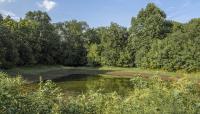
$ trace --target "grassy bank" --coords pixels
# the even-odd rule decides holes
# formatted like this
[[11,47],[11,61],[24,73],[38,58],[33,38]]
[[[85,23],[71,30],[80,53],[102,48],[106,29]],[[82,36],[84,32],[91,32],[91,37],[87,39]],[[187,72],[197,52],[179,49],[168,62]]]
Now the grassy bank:
[[20,67],[15,68],[7,70],[3,70],[1,71],[6,72],[10,75],[22,75],[24,79],[34,82],[34,81],[38,81],[40,76],[45,80],[50,79],[54,79],[56,78],[68,76],[74,74],[94,75],[100,75],[116,77],[128,77],[130,78],[135,76],[150,77],[155,75],[160,76],[160,77],[165,79],[172,78],[179,78],[184,76],[188,76],[189,78],[196,79],[200,79],[200,73],[190,73],[190,74],[182,72],[170,72],[159,70],[152,70],[136,68],[131,68],[111,67],[69,67],[57,65],[53,66],[49,66],[37,65],[39,66]]

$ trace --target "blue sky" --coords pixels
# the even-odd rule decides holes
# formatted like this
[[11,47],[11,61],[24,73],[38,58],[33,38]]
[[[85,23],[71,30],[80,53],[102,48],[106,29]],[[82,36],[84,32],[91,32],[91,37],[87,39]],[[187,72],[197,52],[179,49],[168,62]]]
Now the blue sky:
[[38,10],[46,11],[51,17],[53,22],[64,21],[74,19],[85,21],[92,27],[102,26],[106,26],[110,24],[110,22],[115,22],[121,25],[126,27],[130,26],[131,17],[136,16],[140,9],[145,7],[149,2],[153,2],[163,10],[167,13],[167,18],[171,20],[175,20],[181,22],[188,22],[191,18],[195,18],[200,17],[200,0],[0,0],[0,12],[4,15],[11,15],[14,19],[19,19],[19,17],[24,17],[25,13],[29,11]]

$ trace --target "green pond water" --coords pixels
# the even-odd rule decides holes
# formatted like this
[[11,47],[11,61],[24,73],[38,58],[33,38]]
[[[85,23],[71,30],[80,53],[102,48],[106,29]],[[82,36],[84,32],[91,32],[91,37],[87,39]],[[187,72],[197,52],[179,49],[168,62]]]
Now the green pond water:
[[72,95],[76,95],[84,93],[90,90],[96,91],[100,91],[106,93],[112,92],[116,92],[121,95],[125,95],[126,92],[131,90],[131,83],[129,78],[117,78],[106,76],[96,76],[78,75],[72,75],[70,76],[54,80],[52,81],[56,82],[57,86],[58,86],[62,89],[64,93]]

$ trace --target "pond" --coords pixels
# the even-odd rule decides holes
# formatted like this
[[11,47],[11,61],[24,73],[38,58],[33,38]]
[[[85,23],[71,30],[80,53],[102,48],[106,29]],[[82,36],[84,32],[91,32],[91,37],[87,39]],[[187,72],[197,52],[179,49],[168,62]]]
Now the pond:
[[59,86],[63,91],[65,93],[72,95],[76,95],[84,93],[88,91],[88,90],[99,91],[106,93],[112,92],[116,92],[121,95],[126,95],[124,94],[131,90],[131,86],[130,79],[128,78],[119,78],[108,76],[99,75],[95,76],[83,75],[79,75],[75,74],[77,75],[72,75],[65,77],[54,80],[52,81],[56,82],[57,86]]

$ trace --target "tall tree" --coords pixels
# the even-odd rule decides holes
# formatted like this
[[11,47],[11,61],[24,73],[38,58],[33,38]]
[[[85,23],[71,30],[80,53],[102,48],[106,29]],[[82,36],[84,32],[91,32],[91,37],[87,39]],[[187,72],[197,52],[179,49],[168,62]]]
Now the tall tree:
[[36,60],[39,62],[37,63],[50,64],[55,64],[56,62],[56,56],[58,55],[57,51],[59,48],[59,39],[57,34],[55,30],[55,27],[50,23],[51,19],[46,12],[36,11],[32,12],[28,12],[26,15],[25,19],[32,21],[34,22],[32,23],[36,23],[36,25],[32,33],[31,34],[33,39],[32,41],[33,51],[36,55]]
[[47,23],[50,23],[51,19],[47,13],[46,12],[38,11],[30,11],[26,13],[25,19],[29,20],[33,20],[40,23],[45,23],[43,24]]
[[189,22],[185,27],[187,33],[188,32],[191,36],[192,37],[196,37],[200,35],[200,18],[195,18],[190,21]]
[[160,8],[156,7],[153,3],[149,3],[146,7],[145,9],[140,10],[138,15],[137,16],[137,17],[132,19],[132,25],[130,29],[129,46],[129,51],[131,55],[134,55],[133,53],[135,53],[135,55],[136,56],[131,58],[135,58],[135,64],[140,67],[145,66],[146,62],[145,62],[147,58],[146,59],[146,54],[151,48],[151,44],[156,40],[165,38],[167,34],[171,32],[171,28],[172,24],[168,21],[166,21],[166,15]]
[[110,27],[107,28],[102,31],[101,38],[101,42],[100,46],[102,50],[101,55],[101,63],[104,65],[108,65],[119,66],[118,61],[120,58],[120,52],[123,52],[125,47],[126,47],[127,43],[128,36],[128,32],[127,32],[126,28],[122,27],[115,23],[111,23]]
[[3,17],[1,13],[0,16],[0,22],[3,21]]
[[17,64],[19,57],[17,47],[15,41],[13,37],[15,37],[13,33],[7,26],[0,24],[0,67],[3,68],[9,68],[15,66]]
[[19,63],[18,61],[18,65],[31,65],[36,63],[37,61],[35,59],[35,54],[33,52],[32,40],[33,40],[32,36],[32,32],[34,29],[35,23],[34,25],[33,21],[28,20],[24,19],[18,22],[18,29],[16,31],[16,37],[18,37],[17,43],[18,45],[18,50],[20,58]]
[[68,21],[63,23],[60,23],[56,24],[56,27],[58,32],[61,39],[61,43],[60,58],[60,63],[64,64],[65,65],[71,65],[75,66],[80,65],[84,65],[87,63],[87,59],[86,57],[87,53],[85,45],[86,44],[86,40],[84,36],[84,32],[88,29],[88,26],[86,22],[79,21],[73,20],[72,21]]
[[166,18],[166,14],[159,8],[152,3],[149,3],[146,7],[145,9],[140,10],[140,11],[137,16],[137,17],[132,19],[132,25],[131,29],[134,33],[136,35],[141,37],[145,37],[156,38],[160,39],[166,36],[166,35],[169,30],[168,26],[165,26],[169,24],[165,19]]
[[84,36],[86,40],[86,43],[88,46],[92,44],[100,44],[100,37],[98,36],[97,29],[92,28],[91,30],[89,27],[89,30],[88,28],[86,32],[84,32]]

